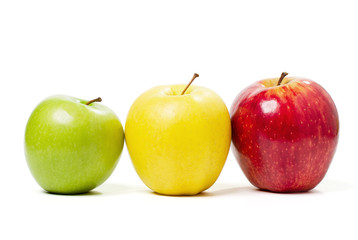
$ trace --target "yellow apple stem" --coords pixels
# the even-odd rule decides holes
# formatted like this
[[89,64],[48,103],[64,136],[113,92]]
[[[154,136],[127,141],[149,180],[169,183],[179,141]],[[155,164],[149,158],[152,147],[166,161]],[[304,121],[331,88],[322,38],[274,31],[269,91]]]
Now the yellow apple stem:
[[94,102],[101,102],[102,100],[99,96],[98,98],[91,100],[86,103],[86,105],[88,105]]
[[199,75],[200,74],[194,73],[193,77],[190,82],[186,85],[185,89],[182,91],[181,95],[184,95],[186,91],[192,83],[193,82],[195,78],[199,77]]
[[284,78],[286,78],[284,77],[288,75],[288,73],[286,72],[282,72],[282,73],[278,81],[277,87],[278,86],[279,86]]

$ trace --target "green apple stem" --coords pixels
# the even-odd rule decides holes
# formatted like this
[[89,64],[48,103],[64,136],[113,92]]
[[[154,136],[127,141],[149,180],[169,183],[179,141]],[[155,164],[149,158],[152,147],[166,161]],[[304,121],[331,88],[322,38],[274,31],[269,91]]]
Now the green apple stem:
[[289,74],[286,72],[282,72],[282,73],[278,81],[277,87],[278,86],[279,86],[284,78]]
[[101,102],[102,100],[99,96],[98,98],[91,100],[86,103],[86,105],[88,105],[94,102]]
[[191,80],[186,86],[184,90],[182,91],[181,95],[184,95],[186,91],[192,83],[193,82],[195,78],[199,77],[199,74],[195,73],[194,74]]

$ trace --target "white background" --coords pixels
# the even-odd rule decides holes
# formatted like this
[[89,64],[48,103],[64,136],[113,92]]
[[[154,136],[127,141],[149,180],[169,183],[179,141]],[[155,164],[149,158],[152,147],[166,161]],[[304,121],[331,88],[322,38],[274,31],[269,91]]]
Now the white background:
[[[355,1],[176,1],[81,1],[73,0],[51,1],[33,1],[1,0],[0,5],[0,107],[0,183],[0,239],[215,239],[358,239],[356,228],[358,211],[357,140],[357,108],[356,104],[358,40],[357,31],[358,16]],[[23,139],[26,122],[31,112],[38,103],[48,96],[59,93],[87,99],[101,96],[104,104],[113,109],[124,124],[128,110],[137,96],[144,91],[157,85],[187,83],[195,72],[201,74],[195,83],[215,90],[229,107],[235,97],[244,87],[260,79],[279,76],[282,71],[309,78],[319,83],[329,92],[336,103],[340,117],[340,137],[337,151],[326,177],[313,191],[301,194],[276,194],[256,190],[245,178],[231,151],[221,175],[213,187],[203,194],[193,197],[167,197],[154,194],[137,178],[125,146],[117,168],[105,183],[87,195],[67,196],[47,194],[38,186],[28,170],[23,151]]]

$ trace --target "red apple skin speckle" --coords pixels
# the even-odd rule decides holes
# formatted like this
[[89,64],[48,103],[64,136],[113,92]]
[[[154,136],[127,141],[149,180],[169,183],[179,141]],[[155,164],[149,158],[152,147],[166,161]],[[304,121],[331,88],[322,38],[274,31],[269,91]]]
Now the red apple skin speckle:
[[301,78],[286,78],[286,83],[280,86],[272,85],[277,79],[268,79],[257,82],[242,91],[236,98],[231,108],[232,138],[232,148],[235,156],[241,168],[248,179],[253,185],[261,189],[276,192],[299,192],[311,190],[323,179],[329,167],[335,152],[338,141],[339,125],[339,120],[336,107],[331,97],[320,85],[310,80]]

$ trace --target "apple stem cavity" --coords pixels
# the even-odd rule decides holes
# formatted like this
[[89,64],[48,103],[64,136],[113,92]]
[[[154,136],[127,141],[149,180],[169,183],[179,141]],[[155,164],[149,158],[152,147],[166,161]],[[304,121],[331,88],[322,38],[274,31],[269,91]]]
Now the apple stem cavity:
[[100,102],[103,100],[99,97],[97,98],[89,101],[84,105],[88,105],[94,102]]
[[287,72],[282,72],[282,73],[278,81],[277,87],[278,86],[279,86],[283,80],[288,74]]
[[199,78],[199,74],[195,73],[194,74],[191,80],[186,86],[184,90],[182,91],[181,95],[184,95],[186,91],[192,83],[198,76]]

